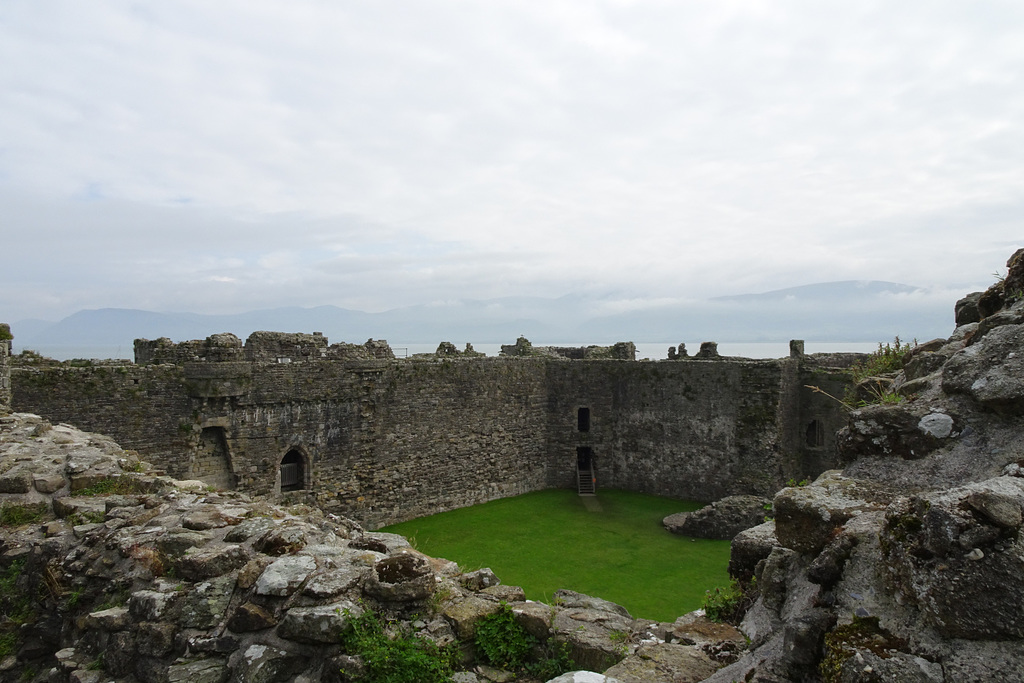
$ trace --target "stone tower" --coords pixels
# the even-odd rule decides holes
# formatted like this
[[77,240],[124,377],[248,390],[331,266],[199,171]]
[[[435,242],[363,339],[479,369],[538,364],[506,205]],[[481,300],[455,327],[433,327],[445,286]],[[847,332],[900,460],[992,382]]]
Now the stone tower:
[[10,361],[12,353],[12,337],[9,325],[5,323],[0,323],[0,413],[6,412],[10,411],[11,397]]

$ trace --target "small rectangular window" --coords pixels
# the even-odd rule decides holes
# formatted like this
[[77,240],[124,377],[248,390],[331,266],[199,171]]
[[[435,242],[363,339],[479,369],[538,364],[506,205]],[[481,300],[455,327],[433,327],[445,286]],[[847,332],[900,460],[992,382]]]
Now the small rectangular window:
[[582,407],[578,409],[578,431],[582,432],[586,432],[590,431],[590,409],[586,407]]

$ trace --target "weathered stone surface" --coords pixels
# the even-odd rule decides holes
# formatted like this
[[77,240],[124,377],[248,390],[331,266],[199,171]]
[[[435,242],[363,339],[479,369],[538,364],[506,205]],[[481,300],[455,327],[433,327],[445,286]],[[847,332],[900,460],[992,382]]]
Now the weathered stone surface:
[[614,677],[609,677],[603,674],[589,671],[576,671],[563,674],[550,680],[546,683],[623,683]]
[[54,512],[58,517],[64,518],[76,515],[83,519],[94,522],[102,522],[107,514],[104,500],[90,497],[60,497],[52,500]]
[[362,567],[348,565],[342,567],[325,569],[312,575],[303,588],[303,593],[311,597],[320,599],[333,597],[351,589],[358,584],[368,572]]
[[249,561],[251,554],[245,546],[229,545],[212,548],[205,548],[196,552],[188,552],[175,562],[175,571],[183,578],[193,581],[197,581],[222,575],[228,572],[243,566]]
[[168,667],[167,678],[168,683],[224,683],[228,678],[230,673],[225,660],[218,658],[204,658],[172,664]]
[[186,638],[186,643],[189,650],[196,653],[206,653],[229,654],[238,650],[239,646],[239,639],[230,635],[207,635],[203,634],[190,636]]
[[518,586],[496,585],[481,590],[480,593],[508,603],[517,602],[521,602],[525,600],[525,592],[523,588]]
[[296,553],[308,544],[321,542],[323,534],[315,526],[298,520],[287,520],[266,531],[253,545],[254,549],[269,555],[278,556]]
[[203,531],[204,530],[215,529],[237,524],[242,521],[245,511],[238,508],[232,508],[226,505],[206,505],[190,511],[182,517],[182,526],[187,529]]
[[342,632],[351,617],[357,617],[364,611],[349,600],[336,603],[313,607],[294,607],[287,612],[278,628],[278,635],[285,639],[311,643],[333,643],[340,642]]
[[130,612],[139,621],[155,621],[171,617],[175,614],[175,609],[178,597],[178,593],[147,590],[134,592],[128,602]]
[[783,635],[783,654],[779,661],[779,670],[794,680],[804,680],[818,673],[818,665],[821,659],[822,646],[825,634],[835,625],[836,616],[828,610],[816,608],[787,621],[784,626]]
[[1011,531],[1019,529],[1022,523],[1022,498],[1013,488],[1012,484],[1007,483],[1008,492],[982,489],[970,492],[965,500],[968,505],[994,525]]
[[178,528],[170,530],[156,541],[157,548],[169,558],[174,559],[181,557],[191,548],[205,545],[213,537],[209,534],[197,531]]
[[837,471],[823,473],[813,484],[802,487],[788,487],[778,493],[773,502],[775,517],[775,532],[780,544],[803,553],[815,555],[828,543],[835,531],[851,518],[867,511],[883,509],[894,496],[884,485],[859,481],[847,478]]
[[240,681],[248,683],[272,683],[288,680],[293,676],[302,672],[306,667],[306,658],[300,654],[291,652],[272,646],[254,643],[231,657],[231,667]]
[[194,628],[211,628],[222,622],[234,591],[235,581],[234,575],[229,574],[198,583],[181,601],[181,610],[178,620],[183,627]]
[[828,588],[832,587],[842,576],[844,565],[849,558],[857,541],[855,537],[844,533],[840,533],[828,543],[807,569],[807,576],[810,581]]
[[[380,543],[384,548],[383,553],[387,554],[394,553],[403,549],[410,548],[410,543],[406,538],[398,534],[375,531],[363,533],[359,538],[364,542],[371,542]],[[354,542],[352,547],[359,547]]]
[[227,623],[228,628],[232,631],[238,633],[257,631],[273,627],[278,623],[276,617],[263,607],[251,602],[247,602],[238,606]]
[[1024,480],[1014,477],[1000,477],[949,491],[900,500],[888,508],[880,540],[893,584],[903,597],[917,606],[933,628],[946,637],[979,640],[1024,639],[1024,583],[1009,577],[1024,577],[1024,544],[1018,532],[1020,511],[1024,506]]
[[463,574],[461,581],[466,588],[473,591],[479,591],[486,588],[500,584],[500,581],[490,568],[483,568],[475,571]]
[[124,630],[129,624],[129,610],[125,607],[117,607],[91,613],[87,617],[85,621],[85,628],[102,629],[108,631],[115,631]]
[[734,577],[747,577],[752,575],[759,561],[767,558],[773,547],[778,544],[775,532],[775,521],[773,519],[738,533],[733,539],[730,547],[729,574]]
[[496,612],[500,609],[500,604],[494,601],[484,599],[469,595],[465,599],[446,604],[442,610],[442,614],[452,626],[456,634],[460,639],[469,640],[474,636],[477,622],[482,618]]
[[368,574],[364,586],[366,591],[380,600],[396,602],[405,602],[424,599],[433,593],[436,587],[436,576],[428,562],[421,557],[411,554],[402,553],[379,560],[373,567],[373,571]]
[[952,681],[968,683],[987,683],[993,681],[1015,681],[1020,680],[1024,665],[1024,651],[1019,640],[983,642],[957,641],[944,653],[941,664],[946,683]]
[[253,538],[262,536],[272,529],[276,524],[272,518],[260,516],[246,519],[242,521],[225,535],[224,539],[226,542],[241,543]]
[[555,609],[547,604],[538,602],[515,603],[511,608],[518,622],[523,628],[540,642],[546,642],[551,634],[551,627]]
[[942,372],[942,387],[945,392],[966,394],[988,409],[1009,414],[1017,412],[1024,406],[1024,330],[1024,324],[1001,326],[991,331],[980,341],[956,353],[944,366]]
[[51,494],[61,490],[68,483],[62,472],[54,470],[40,472],[34,472],[32,479],[34,488],[39,492],[45,494]]
[[758,577],[758,585],[761,595],[761,601],[768,610],[776,613],[780,612],[787,596],[790,571],[797,559],[797,552],[781,546],[773,548],[769,555],[765,560]]
[[316,568],[316,560],[308,556],[287,556],[276,560],[265,569],[255,584],[255,592],[260,595],[285,597],[296,591]]
[[553,600],[556,605],[567,608],[576,608],[609,612],[631,619],[630,613],[622,606],[606,600],[565,589],[558,589],[553,596]]
[[960,427],[955,417],[911,405],[900,404],[895,406],[881,405],[870,405],[851,412],[849,425],[839,432],[837,446],[843,462],[850,462],[859,457],[871,455],[888,455],[910,460],[923,458],[960,434]]
[[174,637],[177,629],[175,624],[166,622],[143,622],[136,625],[136,645],[140,654],[144,656],[161,657],[171,652],[174,645]]
[[703,680],[715,672],[720,666],[696,647],[671,643],[643,644],[637,651],[606,670],[605,674],[626,683],[643,683],[651,681],[671,681],[675,683],[696,683]]
[[979,322],[981,318],[981,314],[978,308],[978,303],[982,295],[982,291],[969,294],[957,301],[954,308],[955,324],[959,326],[966,324]]
[[[901,683],[943,683],[947,680],[944,675],[942,665],[911,654],[900,652],[890,653],[884,658],[866,649],[859,650],[842,664],[839,674],[838,683],[873,683],[877,681],[897,681]],[[958,677],[957,681],[967,680]]]
[[692,645],[697,647],[719,665],[733,662],[746,647],[747,637],[732,625],[712,621],[698,611],[680,617],[671,625],[671,629],[665,634],[667,642],[674,642],[684,645]]
[[557,641],[568,643],[570,650],[570,655],[575,663],[582,668],[593,671],[603,671],[625,657],[624,639],[633,631],[634,621],[616,611],[580,608],[561,609],[555,616],[551,627]]
[[764,522],[765,515],[771,512],[771,500],[758,496],[738,495],[723,498],[697,511],[678,513],[664,518],[663,524],[670,532],[687,536],[723,540],[731,540],[741,532]]

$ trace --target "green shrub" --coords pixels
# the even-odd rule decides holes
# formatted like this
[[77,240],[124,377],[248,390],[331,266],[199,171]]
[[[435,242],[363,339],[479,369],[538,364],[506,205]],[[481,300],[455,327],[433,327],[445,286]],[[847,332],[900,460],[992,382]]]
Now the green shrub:
[[499,610],[479,620],[476,626],[475,644],[488,663],[503,669],[519,669],[525,665],[533,647],[537,641],[516,621],[514,613],[506,603],[502,602]]
[[368,610],[359,616],[350,618],[342,634],[342,647],[350,654],[361,656],[366,668],[366,683],[446,683],[453,672],[457,651],[452,647],[441,648],[428,639],[404,633],[394,638],[389,637],[378,615]]
[[33,614],[32,604],[30,600],[30,591],[26,590],[22,579],[26,561],[23,557],[13,561],[4,569],[0,571],[0,658],[13,654],[17,648],[19,640],[20,626],[32,620]]
[[550,637],[546,644],[541,650],[542,654],[538,660],[526,666],[526,671],[532,676],[542,681],[546,681],[578,668],[575,662],[571,657],[571,648],[567,642],[559,642]]
[[871,354],[867,359],[852,366],[851,373],[855,383],[870,377],[875,377],[898,372],[903,369],[903,364],[907,355],[912,350],[912,345],[902,343],[898,335],[892,344],[887,343],[878,345],[878,350]]
[[756,598],[757,592],[755,578],[745,585],[739,581],[733,579],[729,586],[715,588],[706,592],[703,608],[707,617],[713,621],[738,624],[747,610]]
[[[875,404],[894,405],[903,401],[904,397],[891,389],[889,380],[880,379],[892,375],[902,370],[909,353],[916,344],[903,344],[897,335],[892,344],[879,344],[878,349],[865,360],[855,364],[850,369],[852,384],[843,402],[852,408]],[[858,384],[862,393],[858,396]]]

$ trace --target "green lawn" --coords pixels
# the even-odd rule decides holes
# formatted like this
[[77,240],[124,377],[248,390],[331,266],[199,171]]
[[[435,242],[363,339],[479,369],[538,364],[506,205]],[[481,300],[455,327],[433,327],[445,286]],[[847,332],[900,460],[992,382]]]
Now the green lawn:
[[662,518],[673,513],[700,508],[700,504],[622,491],[601,491],[596,498],[582,499],[574,491],[553,489],[512,497],[397,524],[381,530],[407,536],[419,550],[429,555],[455,561],[466,571],[489,566],[504,584],[522,586],[530,599],[549,602],[555,589],[565,588],[610,600],[626,607],[633,616],[668,622],[701,606],[706,589],[728,584],[729,542],[686,538],[668,533],[661,525]]

